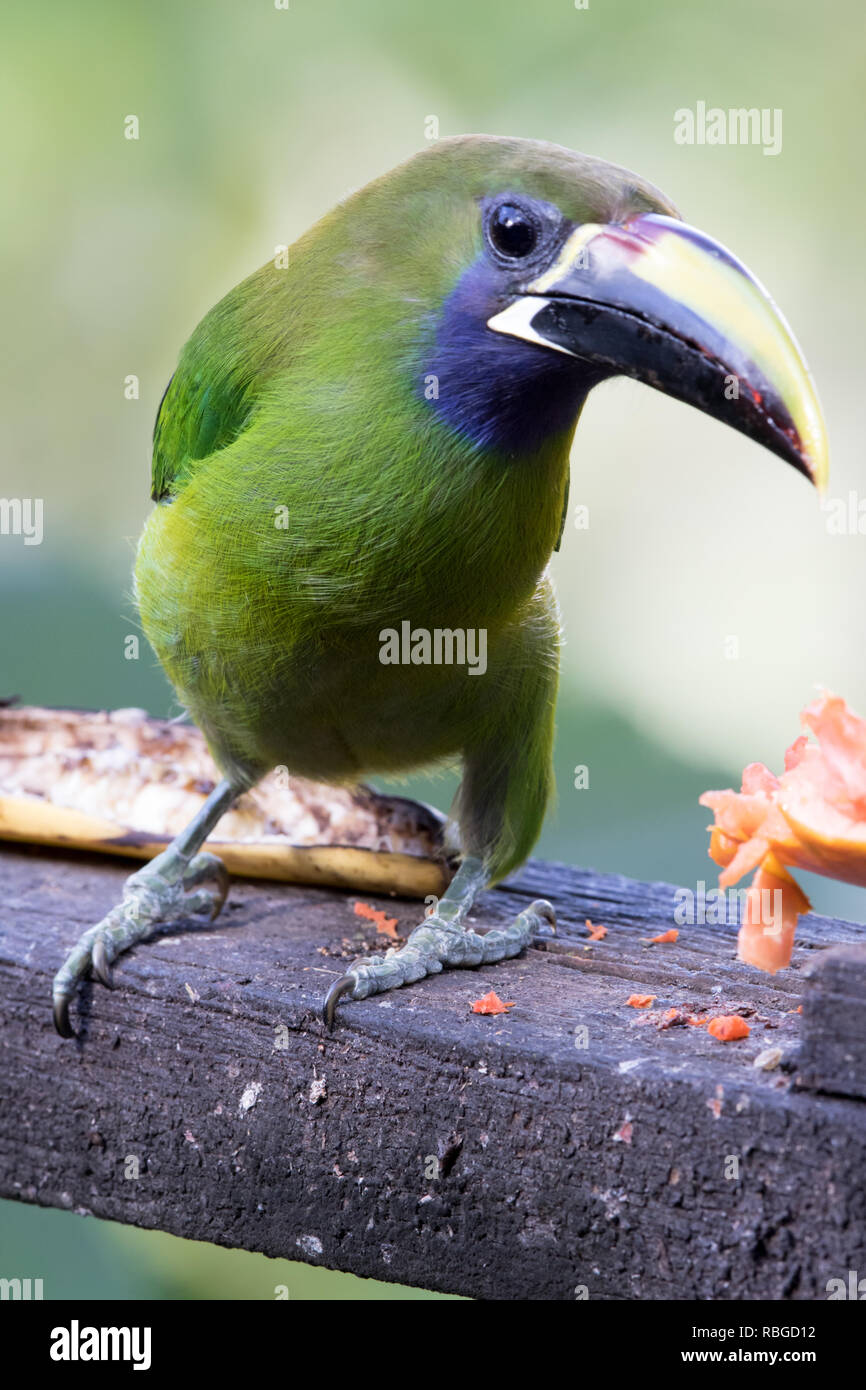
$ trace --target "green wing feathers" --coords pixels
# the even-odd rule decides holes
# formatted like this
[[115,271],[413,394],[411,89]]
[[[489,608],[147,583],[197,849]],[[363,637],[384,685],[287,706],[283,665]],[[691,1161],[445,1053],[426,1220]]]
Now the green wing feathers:
[[266,378],[285,364],[288,321],[285,280],[269,263],[234,289],[205,316],[183,349],[177,368],[166,389],[157,414],[153,436],[152,500],[159,501],[178,492],[196,469],[198,462],[230,445],[241,434],[251,414],[258,391]]
[[232,383],[185,370],[182,364],[172,377],[162,399],[155,422],[151,496],[154,501],[161,501],[184,484],[197,461],[231,443],[242,430],[250,409],[247,398],[248,383]]

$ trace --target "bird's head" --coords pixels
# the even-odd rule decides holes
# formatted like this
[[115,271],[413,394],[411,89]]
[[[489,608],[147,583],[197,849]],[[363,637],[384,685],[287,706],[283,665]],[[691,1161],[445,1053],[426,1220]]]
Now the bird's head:
[[352,254],[386,266],[392,292],[423,319],[418,388],[438,418],[476,445],[513,456],[531,452],[545,436],[573,425],[589,389],[615,374],[633,377],[734,427],[786,460],[820,486],[826,479],[827,450],[821,411],[805,361],[786,322],[763,287],[727,249],[685,223],[659,191],[625,169],[542,142],[469,135],[437,143],[350,200],[368,210],[368,236],[359,238],[356,218]]

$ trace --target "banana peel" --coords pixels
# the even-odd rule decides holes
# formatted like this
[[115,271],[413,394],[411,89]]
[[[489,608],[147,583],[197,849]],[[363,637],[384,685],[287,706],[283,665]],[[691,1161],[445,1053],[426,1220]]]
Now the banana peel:
[[[151,718],[142,710],[89,711],[0,706],[0,839],[149,859],[161,851],[192,817],[220,778],[201,732],[191,725]],[[367,787],[345,788],[288,776],[286,769],[276,769],[242,797],[224,817],[207,845],[234,875],[417,898],[442,894],[452,875],[444,845],[444,817],[432,808],[408,799],[381,794]]]

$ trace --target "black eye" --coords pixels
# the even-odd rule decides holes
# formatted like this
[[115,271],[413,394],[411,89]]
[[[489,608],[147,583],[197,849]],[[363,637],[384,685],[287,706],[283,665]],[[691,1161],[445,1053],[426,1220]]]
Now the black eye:
[[527,256],[535,247],[538,237],[537,227],[524,210],[515,204],[502,203],[493,212],[490,218],[488,232],[492,245],[500,254],[510,258],[521,258]]

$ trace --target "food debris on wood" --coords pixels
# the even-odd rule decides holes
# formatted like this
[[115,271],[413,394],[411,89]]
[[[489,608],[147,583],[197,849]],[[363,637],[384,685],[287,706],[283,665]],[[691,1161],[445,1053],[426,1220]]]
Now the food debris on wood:
[[742,1039],[748,1037],[750,1033],[750,1027],[740,1015],[719,1015],[709,1020],[707,1027],[708,1034],[720,1041],[725,1042]]
[[626,1003],[646,1011],[635,1022],[637,1026],[651,1026],[662,1032],[680,1026],[706,1027],[711,1036],[721,1041],[731,1041],[749,1036],[751,1027],[744,1021],[747,1017],[767,1029],[779,1028],[780,1023],[757,1012],[754,1004],[738,1001],[729,1001],[724,1005],[725,1013],[709,1012],[709,1005],[694,1003],[682,1003],[665,1008],[649,1008],[645,1001],[652,1001],[657,997],[650,995],[632,995]]
[[493,990],[491,990],[479,999],[471,1003],[471,1011],[476,1014],[489,1015],[498,1015],[506,1013],[516,1005],[514,1001],[508,1002],[502,1001]]
[[707,1018],[700,1018],[685,1005],[671,1007],[663,1012],[652,1010],[636,1021],[640,1025],[650,1024],[663,1031],[675,1026],[686,1025],[701,1026],[707,1022]]
[[356,915],[371,921],[375,924],[378,932],[393,939],[397,939],[396,925],[398,919],[388,917],[384,910],[375,908],[363,901],[355,901],[354,906],[354,911]]
[[763,1050],[756,1056],[752,1064],[754,1068],[765,1070],[773,1070],[778,1066],[783,1056],[783,1049],[779,1047],[771,1047]]
[[326,1081],[324,1077],[319,1078],[314,1077],[310,1084],[308,1096],[308,1103],[312,1105],[317,1104],[326,1097],[327,1093]]
[[240,1098],[238,1106],[238,1112],[241,1117],[254,1106],[256,1105],[262,1090],[262,1083],[256,1080],[248,1084],[245,1088]]

